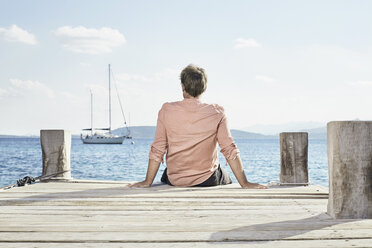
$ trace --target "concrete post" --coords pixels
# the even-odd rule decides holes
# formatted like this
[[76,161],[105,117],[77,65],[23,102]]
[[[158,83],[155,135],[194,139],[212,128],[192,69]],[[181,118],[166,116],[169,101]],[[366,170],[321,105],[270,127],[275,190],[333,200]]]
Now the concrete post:
[[40,133],[41,146],[42,150],[43,167],[42,174],[43,176],[48,175],[55,173],[69,170],[63,174],[59,174],[51,179],[71,179],[70,164],[71,138],[71,132],[66,130],[41,130]]
[[336,121],[327,123],[327,142],[329,175],[329,189],[328,214],[334,218],[372,218],[372,121]]
[[281,160],[280,181],[281,185],[308,185],[308,133],[304,132],[284,132],[280,134],[280,146]]

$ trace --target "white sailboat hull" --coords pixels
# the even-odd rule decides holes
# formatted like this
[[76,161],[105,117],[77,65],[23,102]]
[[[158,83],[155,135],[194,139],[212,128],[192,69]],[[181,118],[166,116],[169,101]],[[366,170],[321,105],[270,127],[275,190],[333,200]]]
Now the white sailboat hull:
[[125,138],[125,136],[121,136],[105,135],[82,135],[81,138],[84,144],[122,144]]

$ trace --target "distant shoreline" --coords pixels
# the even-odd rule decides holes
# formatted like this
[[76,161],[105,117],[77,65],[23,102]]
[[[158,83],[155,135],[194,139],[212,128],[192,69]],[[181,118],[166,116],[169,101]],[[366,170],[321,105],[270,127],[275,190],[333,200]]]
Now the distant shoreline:
[[33,135],[0,135],[0,138],[38,138],[41,136]]

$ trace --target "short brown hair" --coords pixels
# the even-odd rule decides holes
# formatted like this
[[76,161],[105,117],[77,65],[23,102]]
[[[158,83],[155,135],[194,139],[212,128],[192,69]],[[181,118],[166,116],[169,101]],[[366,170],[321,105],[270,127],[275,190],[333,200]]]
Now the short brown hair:
[[203,93],[206,90],[207,86],[207,76],[204,69],[200,67],[198,67],[192,64],[191,64],[182,70],[182,71],[180,76],[181,82],[184,86],[186,92],[190,95],[194,97],[196,97]]

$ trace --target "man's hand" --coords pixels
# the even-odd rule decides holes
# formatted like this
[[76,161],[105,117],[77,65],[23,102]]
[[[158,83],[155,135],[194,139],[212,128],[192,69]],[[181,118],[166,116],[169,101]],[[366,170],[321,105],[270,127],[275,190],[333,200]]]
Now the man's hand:
[[228,162],[235,176],[242,188],[247,189],[267,189],[268,187],[256,183],[252,183],[248,182],[247,177],[246,179],[245,173],[243,168],[241,159],[239,155],[234,159],[232,160],[228,160]]
[[132,183],[134,184],[129,184],[128,187],[133,188],[147,188],[151,186],[151,183],[149,183],[146,181],[141,181],[143,182]]
[[248,181],[248,184],[243,186],[242,187],[242,188],[247,189],[268,189],[268,187],[260,184],[254,183],[249,183]]
[[147,188],[151,186],[153,182],[160,165],[160,162],[156,161],[152,159],[149,159],[147,172],[146,177],[145,181],[134,183],[127,186],[133,188],[135,187],[140,188]]

